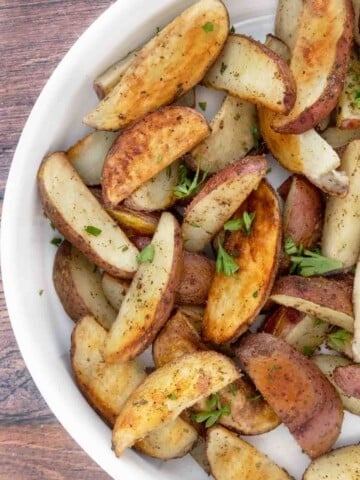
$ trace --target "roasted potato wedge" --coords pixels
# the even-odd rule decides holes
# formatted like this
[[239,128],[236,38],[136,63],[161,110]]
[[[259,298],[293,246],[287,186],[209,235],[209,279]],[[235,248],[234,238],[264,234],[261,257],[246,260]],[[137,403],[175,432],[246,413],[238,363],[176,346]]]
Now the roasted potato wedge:
[[130,287],[130,282],[127,280],[117,278],[112,276],[105,272],[103,273],[101,283],[104,294],[108,301],[116,311],[116,316],[120,308],[122,303]]
[[334,480],[357,480],[360,476],[360,445],[350,445],[336,449],[318,458],[311,463],[303,475],[302,480],[325,480],[329,479]]
[[340,396],[342,402],[345,409],[356,415],[360,415],[360,398],[354,398],[354,396],[345,391],[337,382],[336,373],[339,368],[346,367],[351,365],[351,361],[343,357],[336,355],[330,355],[323,354],[319,355],[312,356],[312,360],[334,386]]
[[321,238],[324,216],[324,204],[323,197],[320,191],[304,177],[293,175],[288,194],[285,201],[283,212],[283,234],[285,238],[290,236],[297,245],[301,245],[305,248],[311,248],[316,246]]
[[131,235],[138,235],[142,236],[153,235],[159,222],[160,214],[152,212],[137,211],[119,204],[119,207],[106,209],[110,216],[116,220],[119,225]]
[[105,362],[102,353],[107,334],[106,330],[91,316],[86,316],[78,322],[73,331],[71,339],[71,363],[76,383],[83,394],[90,404],[110,426],[114,425],[116,418],[129,396],[144,379],[146,375],[142,367],[135,361],[112,365]]
[[[281,134],[274,131],[271,126],[274,118],[274,113],[267,109],[259,108],[258,110],[261,134],[274,157],[279,161],[279,163],[292,172],[304,175],[314,184],[324,192],[336,196],[344,196],[348,193],[349,179],[345,174],[336,170],[340,164],[340,158],[330,145],[313,129],[299,135],[295,135]],[[314,158],[317,159],[315,163]]]
[[243,480],[291,480],[291,478],[286,472],[271,461],[267,456],[263,454],[254,447],[223,427],[219,426],[215,426],[208,430],[207,435],[206,451],[212,474],[216,480],[232,480],[237,478]]
[[325,322],[310,316],[304,313],[289,307],[281,307],[268,317],[263,329],[264,332],[283,339],[288,343],[304,354],[309,355],[324,342],[330,326]]
[[360,128],[351,130],[342,130],[336,127],[330,127],[321,133],[321,135],[324,139],[328,143],[335,149],[346,146],[349,143],[354,140],[360,139]]
[[204,117],[192,109],[185,107],[166,107],[148,115],[119,136],[109,151],[105,161],[102,176],[102,184],[104,201],[106,206],[115,206],[127,197],[143,184],[184,154],[190,150],[210,133],[208,125]]
[[111,146],[119,135],[119,132],[96,131],[91,133],[80,140],[67,150],[66,154],[69,160],[85,184],[89,186],[100,185],[101,183],[101,174],[106,156]]
[[349,67],[345,77],[343,88],[338,103],[336,124],[339,129],[356,129],[360,127],[360,118],[359,101],[357,95],[360,89],[360,61],[357,52],[352,51]]
[[335,442],[340,433],[343,416],[343,411],[341,401],[335,389],[322,373],[312,362],[282,339],[265,333],[250,334],[240,340],[235,349],[236,355],[243,364],[246,371],[266,400],[288,428],[301,447],[311,458],[315,458],[328,451]]
[[303,133],[313,128],[329,115],[336,105],[342,89],[350,57],[353,34],[353,8],[350,0],[329,0],[321,2],[313,1],[304,2],[292,55],[290,67],[296,83],[296,102],[289,114],[274,117],[272,126],[277,133],[298,134]]
[[349,190],[348,195],[344,198],[329,198],[326,205],[324,225],[322,239],[322,251],[325,256],[341,261],[344,267],[349,267],[355,265],[360,253],[360,203],[359,199],[360,185],[360,140],[355,140],[348,145],[342,157],[341,167],[346,173],[349,178]]
[[148,247],[149,257],[143,260],[139,267],[127,293],[121,305],[119,313],[109,333],[105,346],[104,357],[109,363],[123,362],[135,357],[146,349],[154,339],[157,333],[168,319],[174,305],[176,292],[182,275],[183,263],[182,240],[179,226],[174,216],[166,212],[161,215],[159,224],[151,243]]
[[353,364],[351,365],[343,366],[339,366],[335,369],[334,374],[334,380],[337,386],[344,392],[348,395],[357,399],[360,400],[360,364]]
[[[290,62],[291,56],[291,52],[289,47],[284,41],[277,37],[271,34],[267,34],[266,38],[265,45],[274,52],[281,58],[288,63]],[[297,2],[297,0],[295,1],[291,1],[292,5],[295,5]],[[302,3],[303,0],[300,0],[299,3]]]
[[352,349],[353,357],[355,361],[360,363],[360,256],[356,268],[353,289],[353,297],[354,319],[354,335],[352,345]]
[[256,107],[252,104],[227,94],[220,109],[210,123],[211,135],[204,140],[191,152],[191,156],[187,157],[186,161],[195,171],[198,165],[200,169],[209,173],[215,173],[233,163],[239,159],[245,157],[255,144],[253,130],[257,124],[257,118]]
[[[127,398],[144,379],[146,375],[143,369],[135,361],[114,365],[110,365],[104,362],[102,352],[107,332],[90,316],[85,316],[77,325],[72,333],[71,354],[71,362],[76,382],[84,396],[101,417],[112,427]],[[197,432],[192,426],[180,418],[177,418],[166,426],[150,434],[135,445],[136,449],[146,454],[163,460],[182,456],[188,453],[197,438]]]
[[316,277],[306,278],[294,275],[279,277],[275,283],[270,298],[278,304],[290,307],[352,332],[354,329],[354,320],[352,302],[352,279]]
[[[94,110],[85,116],[84,120],[86,124],[99,130],[117,130],[125,127],[147,114],[162,106],[169,104],[196,85],[202,78],[219,54],[227,38],[229,30],[229,22],[228,13],[223,3],[218,0],[200,0],[186,10],[165,27],[142,48],[119,82]],[[211,25],[211,29],[205,27]]]
[[358,0],[352,0],[354,11],[355,16],[354,17],[354,38],[358,46],[359,44],[360,46],[360,1]]
[[202,255],[190,252],[184,252],[184,263],[183,274],[176,295],[176,304],[195,305],[203,305],[206,303],[211,283],[215,273],[215,262]]
[[250,37],[243,35],[235,34],[229,36],[224,48],[214,64],[203,79],[203,85],[225,91],[229,94],[235,96],[252,103],[266,107],[275,112],[288,113],[292,108],[296,99],[296,89],[294,79],[286,62],[264,45]]
[[117,418],[112,437],[114,450],[117,456],[121,455],[126,447],[130,447],[136,442],[160,426],[164,426],[176,418],[183,411],[202,399],[217,391],[236,380],[240,375],[233,362],[226,357],[216,352],[198,352],[191,354],[186,354],[150,374],[130,397]]
[[105,211],[90,191],[84,184],[64,153],[56,152],[45,158],[40,167],[37,178],[41,201],[45,213],[52,223],[62,235],[85,255],[93,263],[113,275],[122,278],[132,278],[138,266],[137,257],[138,251],[114,221]]
[[266,172],[267,165],[265,157],[259,156],[249,156],[238,161],[219,172],[207,181],[200,193],[196,195],[186,209],[184,216],[182,227],[182,231],[185,249],[189,251],[201,251],[216,233],[222,228],[224,224],[234,213],[249,194],[259,183]]
[[124,201],[124,205],[129,207],[135,210],[139,210],[147,212],[152,212],[165,209],[170,207],[175,203],[176,199],[174,192],[175,187],[178,185],[180,176],[179,175],[179,161],[175,161],[162,170],[149,180],[144,183],[128,197]]
[[53,281],[56,292],[62,304],[64,309],[71,319],[76,322],[86,315],[91,315],[108,331],[118,315],[116,311],[111,305],[107,299],[102,288],[101,275],[94,265],[74,247],[69,242],[64,241],[58,249],[55,258],[53,268]]
[[278,3],[275,22],[275,34],[288,46],[291,51],[293,50],[297,39],[299,24],[304,5],[304,0],[279,0]]
[[230,276],[226,276],[222,273],[216,273],[211,286],[204,318],[203,338],[216,344],[226,343],[234,340],[247,330],[257,316],[267,299],[272,287],[276,274],[281,241],[281,224],[279,203],[274,191],[267,182],[263,180],[255,192],[254,190],[232,218],[242,218],[243,212],[256,213],[249,235],[245,234],[241,230],[231,233],[224,245],[225,251],[237,253],[234,260],[239,268],[237,272]]

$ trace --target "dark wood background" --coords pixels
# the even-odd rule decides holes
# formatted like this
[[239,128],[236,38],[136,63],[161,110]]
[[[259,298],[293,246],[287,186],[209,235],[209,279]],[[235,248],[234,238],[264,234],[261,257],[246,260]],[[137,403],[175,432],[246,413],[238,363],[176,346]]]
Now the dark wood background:
[[[109,0],[0,0],[0,209],[2,204],[8,172],[16,146],[24,124],[37,97],[52,72],[65,53],[88,26],[113,2]],[[37,390],[25,366],[13,335],[7,314],[3,291],[1,285],[0,299],[0,480],[105,480],[109,478],[74,442],[55,419]]]

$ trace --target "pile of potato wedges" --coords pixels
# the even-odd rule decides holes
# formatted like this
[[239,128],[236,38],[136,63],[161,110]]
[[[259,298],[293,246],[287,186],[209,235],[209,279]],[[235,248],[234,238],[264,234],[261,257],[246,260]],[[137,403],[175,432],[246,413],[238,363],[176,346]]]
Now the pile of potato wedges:
[[[225,6],[220,0],[199,0],[154,35],[149,41],[99,75],[93,85],[100,102],[83,120],[93,131],[70,147],[46,156],[38,170],[38,185],[44,213],[59,234],[51,241],[57,248],[53,270],[53,284],[67,315],[76,323],[71,338],[71,363],[75,380],[86,400],[113,430],[112,447],[118,457],[129,447],[164,461],[190,454],[218,480],[243,479],[291,479],[290,475],[242,438],[269,432],[283,423],[311,462],[302,480],[339,479],[360,479],[360,444],[333,449],[341,431],[344,410],[360,416],[360,0],[279,0],[274,29],[263,44],[234,30]],[[210,123],[205,117],[206,103],[197,101],[197,85],[224,92],[223,103]],[[267,179],[270,154],[290,173],[276,191]],[[138,357],[150,347],[154,364],[145,369]]]

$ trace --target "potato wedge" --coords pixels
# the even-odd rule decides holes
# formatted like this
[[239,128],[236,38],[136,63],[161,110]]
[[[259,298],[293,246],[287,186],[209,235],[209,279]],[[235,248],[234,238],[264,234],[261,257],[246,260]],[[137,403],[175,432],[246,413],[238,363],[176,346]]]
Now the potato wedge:
[[286,472],[271,461],[267,456],[263,454],[254,447],[237,436],[225,428],[220,426],[215,426],[208,430],[207,435],[206,451],[212,474],[216,480],[233,480],[237,478],[243,480],[291,480],[291,478]]
[[55,258],[53,268],[53,281],[56,292],[62,304],[64,309],[71,319],[76,322],[86,315],[92,315],[103,328],[109,330],[117,315],[116,311],[111,305],[107,299],[102,288],[101,275],[94,265],[75,248],[69,242],[64,241],[58,249]]
[[352,0],[354,11],[355,16],[354,17],[354,38],[358,46],[359,44],[360,46],[360,1],[358,0]]
[[128,197],[124,201],[124,205],[129,207],[135,210],[139,210],[147,212],[152,212],[169,208],[175,203],[176,199],[174,192],[175,187],[178,185],[180,176],[179,175],[179,161],[175,161],[162,170],[149,180],[144,183]]
[[246,371],[266,400],[288,428],[303,450],[312,458],[316,458],[330,449],[335,442],[340,433],[343,416],[343,411],[340,398],[335,389],[317,367],[307,358],[280,338],[264,333],[250,334],[240,340],[235,349],[236,355],[243,364]]
[[198,352],[191,354],[187,354],[166,365],[150,374],[134,393],[130,397],[118,417],[113,432],[113,447],[116,455],[120,456],[127,447],[131,447],[136,442],[160,426],[164,426],[175,418],[184,410],[202,399],[219,390],[239,378],[239,373],[232,361],[217,352]]
[[196,195],[186,209],[184,216],[182,227],[182,233],[186,250],[196,252],[201,251],[216,233],[222,228],[224,224],[234,213],[249,194],[259,183],[266,172],[267,165],[265,157],[259,156],[249,156],[238,161],[219,172],[207,181],[200,193]]
[[127,280],[117,278],[112,276],[105,272],[102,276],[101,283],[104,294],[108,301],[116,311],[116,316],[120,308],[122,303],[130,287],[130,282]]
[[357,480],[360,476],[360,445],[350,445],[336,449],[318,458],[311,463],[303,475],[302,480],[325,480],[329,479],[334,480]]
[[297,38],[300,20],[304,5],[304,0],[279,0],[276,14],[275,25],[275,33],[289,48],[292,52],[294,48]]
[[291,237],[297,245],[301,245],[305,248],[311,248],[316,246],[321,238],[324,215],[324,204],[323,197],[320,191],[304,177],[293,175],[290,188],[285,201],[283,212],[283,233],[285,238]]
[[244,157],[255,145],[253,131],[257,124],[257,118],[256,107],[252,104],[241,100],[228,94],[224,100],[220,109],[210,123],[211,134],[196,147],[187,158],[186,161],[194,170],[199,166],[201,170],[210,173],[215,173],[233,163],[239,159]]
[[68,159],[71,163],[85,184],[89,186],[100,185],[101,183],[101,176],[104,163],[107,154],[111,146],[119,135],[119,132],[96,131],[91,133],[78,141],[71,147],[66,152]]
[[345,146],[354,140],[360,139],[360,128],[351,130],[342,130],[336,127],[330,127],[321,133],[321,135],[324,139],[328,143],[335,149]]
[[110,426],[114,425],[116,418],[129,396],[144,379],[146,375],[142,367],[135,361],[112,365],[105,362],[102,353],[107,332],[92,316],[84,316],[77,324],[73,331],[71,339],[71,363],[76,383],[89,403],[106,422]]
[[235,214],[233,218],[241,218],[244,212],[255,213],[254,219],[249,236],[240,231],[232,232],[224,245],[226,251],[238,254],[234,259],[239,269],[233,276],[226,276],[222,273],[217,273],[212,283],[204,316],[203,338],[216,344],[225,343],[236,339],[249,328],[265,303],[270,292],[275,278],[281,241],[281,229],[280,208],[275,192],[269,184],[263,180],[257,189],[247,199]]
[[153,235],[159,222],[160,214],[152,212],[137,211],[119,204],[116,208],[105,209],[113,219],[116,220],[120,227],[127,231],[129,234],[142,236]]
[[325,256],[341,261],[344,267],[349,267],[355,265],[360,253],[360,203],[359,199],[360,185],[360,140],[354,140],[347,147],[342,157],[341,166],[342,170],[346,172],[350,182],[348,195],[344,198],[329,198],[326,205],[324,225],[322,239],[322,251]]
[[291,71],[296,82],[296,102],[289,114],[276,116],[271,124],[277,133],[295,134],[304,133],[319,124],[335,108],[342,89],[350,58],[354,25],[353,20],[353,11],[351,0],[327,0],[322,2],[312,1],[304,2],[304,6],[301,14],[290,66]]
[[351,364],[353,365],[339,366],[334,370],[334,380],[337,386],[344,392],[348,395],[357,399],[360,400],[360,364]]
[[351,361],[343,357],[336,355],[330,355],[323,354],[319,355],[312,356],[312,360],[328,379],[332,383],[339,394],[342,402],[345,409],[356,415],[360,415],[360,399],[346,393],[336,381],[336,372],[339,367],[345,367],[351,365]]
[[281,305],[287,306],[308,314],[327,322],[345,329],[351,332],[354,330],[354,320],[352,302],[352,280],[343,278],[317,277],[306,278],[294,275],[281,277],[276,281],[271,294],[270,299]]
[[[71,344],[71,362],[75,378],[81,392],[92,406],[108,425],[112,427],[126,400],[139,384],[145,379],[146,375],[141,366],[135,361],[114,365],[110,365],[104,362],[102,352],[107,332],[90,316],[85,316],[77,325],[72,333]],[[159,428],[156,432],[150,434],[135,446],[136,449],[146,454],[163,460],[183,456],[189,451],[197,438],[197,432],[191,425],[180,418],[176,419],[163,428]]]
[[262,331],[283,339],[288,343],[299,351],[309,356],[317,348],[323,343],[326,338],[329,327],[327,323],[294,309],[289,307],[281,307],[268,317]]
[[148,115],[123,133],[116,141],[108,153],[104,165],[102,176],[103,195],[106,206],[115,206],[131,194],[145,182],[149,180],[177,159],[190,150],[210,133],[208,124],[202,115],[193,110],[186,107],[166,107]]
[[118,315],[108,335],[103,356],[109,363],[123,362],[135,357],[146,349],[153,340],[160,329],[168,319],[174,305],[176,291],[181,279],[183,264],[182,241],[179,226],[174,216],[166,212],[161,215],[159,224],[151,243],[151,256],[148,260],[141,263],[123,301]]
[[224,48],[214,64],[203,79],[203,85],[225,91],[229,94],[235,96],[252,103],[266,107],[275,112],[288,113],[292,108],[296,99],[296,89],[294,79],[286,62],[268,48],[259,42],[244,35],[234,34],[229,36]]
[[338,101],[336,125],[341,129],[356,129],[360,127],[360,116],[358,94],[360,87],[360,61],[357,52],[353,50],[352,52],[348,70],[346,74],[342,91]]
[[176,295],[176,304],[195,305],[203,305],[206,303],[212,280],[215,273],[215,262],[202,255],[190,252],[184,252],[184,263],[183,274]]
[[292,172],[304,175],[314,184],[324,192],[336,196],[345,196],[348,191],[349,180],[345,174],[336,170],[340,164],[340,158],[330,145],[313,129],[299,135],[292,135],[280,134],[274,131],[271,126],[274,118],[274,113],[267,109],[259,108],[258,110],[261,134],[274,157],[279,161],[279,163]]
[[352,349],[353,357],[356,362],[360,363],[360,257],[359,257],[356,268],[353,289],[353,295],[354,321],[354,335],[352,343]]
[[[271,34],[267,34],[266,36],[265,45],[274,52],[281,58],[288,63],[290,62],[291,56],[291,52],[289,46],[282,40],[278,37],[275,36]],[[295,1],[291,1],[291,4],[294,5],[298,3],[297,0]],[[298,0],[301,5],[303,0]],[[280,5],[281,0],[280,0],[279,5]]]
[[61,234],[87,257],[93,263],[113,275],[122,278],[132,278],[138,266],[137,257],[138,251],[114,221],[105,211],[83,182],[63,152],[56,152],[45,158],[40,167],[37,178],[41,201],[46,215]]
[[196,85],[202,78],[219,54],[227,38],[229,30],[229,22],[228,13],[223,3],[218,0],[200,0],[186,10],[165,27],[140,50],[135,60],[126,71],[120,81],[95,109],[85,116],[84,120],[86,124],[99,130],[117,130],[125,127],[147,114],[162,106],[169,104]]

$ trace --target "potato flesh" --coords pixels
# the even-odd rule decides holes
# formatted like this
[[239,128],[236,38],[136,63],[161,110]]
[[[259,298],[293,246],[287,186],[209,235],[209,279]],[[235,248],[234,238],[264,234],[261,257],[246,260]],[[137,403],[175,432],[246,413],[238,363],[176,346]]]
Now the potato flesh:
[[321,135],[325,141],[335,149],[345,146],[352,141],[360,138],[360,128],[352,130],[342,130],[336,127],[330,127],[321,133]]
[[210,173],[217,172],[245,156],[254,146],[254,136],[252,132],[257,123],[256,118],[256,106],[227,94],[220,109],[213,119],[210,124],[211,130],[211,134],[196,147],[191,153],[190,165],[195,169],[199,166],[201,170]]
[[223,427],[217,426],[208,430],[207,437],[207,446],[206,451],[212,474],[216,480],[233,480],[237,479],[246,480],[290,480],[291,478],[285,471],[272,462],[267,456],[263,454],[254,447],[238,437]]
[[113,277],[105,272],[102,277],[102,288],[105,296],[114,309],[118,312],[125,297],[129,289],[130,285],[129,281]]
[[[264,45],[244,35],[230,35],[222,52],[203,80],[203,83],[207,86],[222,90],[249,102],[264,106],[275,112],[287,113],[293,106],[295,99],[295,84],[287,64]],[[260,70],[263,75],[258,75]]]
[[[55,153],[45,159],[40,168],[38,175],[38,182],[42,202],[45,212],[60,233],[75,246],[86,256],[97,265],[115,276],[128,278],[133,276],[138,266],[137,257],[138,251],[114,221],[104,210],[82,181],[63,153]],[[102,231],[98,236],[90,234],[84,229],[90,226]]]
[[246,157],[231,165],[219,172],[207,182],[202,190],[192,201],[185,211],[182,227],[182,232],[184,240],[184,245],[187,250],[192,252],[201,251],[216,233],[222,228],[224,224],[233,214],[250,193],[259,183],[266,171],[266,161],[264,157],[257,157]]
[[350,62],[348,71],[346,75],[344,85],[338,103],[338,113],[336,123],[338,128],[345,129],[355,129],[360,127],[360,122],[359,101],[357,98],[357,93],[360,89],[360,62],[357,53],[353,51]]
[[[271,34],[267,34],[266,38],[265,45],[278,55],[278,56],[284,60],[284,61],[289,62],[291,58],[291,53],[290,49],[286,43],[285,43],[279,38]],[[292,0],[291,1],[293,3],[297,3]],[[302,3],[302,0],[299,1]]]
[[118,316],[111,329],[106,342],[104,354],[106,361],[113,363],[129,360],[145,350],[154,338],[157,332],[168,318],[171,312],[175,299],[175,293],[181,276],[182,262],[182,245],[177,220],[169,213],[163,213],[156,232],[152,240],[154,255],[152,262],[141,263],[122,303]]
[[255,218],[252,225],[250,235],[247,236],[240,231],[231,233],[224,246],[228,252],[235,252],[240,255],[233,259],[240,268],[234,275],[227,277],[220,273],[215,275],[209,294],[207,306],[205,311],[203,333],[204,338],[217,344],[225,343],[235,339],[247,330],[258,314],[262,306],[265,302],[274,280],[277,268],[277,260],[280,248],[281,228],[280,209],[276,195],[272,188],[263,180],[259,186],[242,205],[238,212],[233,216],[241,218],[243,211],[255,212]]
[[332,451],[313,461],[303,475],[302,480],[357,480],[360,476],[360,445],[349,445]]
[[300,19],[303,9],[303,0],[279,0],[277,8],[275,23],[275,33],[292,51],[295,45],[297,37]]
[[234,365],[227,357],[215,352],[199,352],[191,354],[187,354],[166,365],[150,374],[128,400],[117,419],[113,432],[113,445],[116,455],[121,455],[125,448],[132,446],[135,442],[160,426],[164,426],[179,415],[183,411],[202,399],[219,390],[239,378],[239,373]]
[[123,133],[112,146],[106,158],[102,174],[102,183],[104,202],[106,206],[115,206],[135,191],[143,184],[152,178],[184,154],[189,151],[209,134],[209,127],[204,117],[192,109],[185,107],[166,107],[148,115]]
[[350,182],[348,195],[344,198],[329,198],[326,205],[325,218],[322,240],[322,251],[325,256],[338,260],[342,263],[344,267],[350,267],[356,263],[360,253],[360,203],[359,199],[360,185],[360,140],[355,140],[349,144],[342,157],[341,168],[346,172]]
[[[127,126],[148,113],[170,103],[197,84],[214,61],[220,52],[227,38],[229,29],[229,20],[227,10],[220,0],[200,0],[182,13],[163,29],[139,51],[136,59],[127,70],[121,80],[97,107],[83,119],[86,124],[99,130],[117,130]],[[207,24],[212,24],[213,28],[210,32],[203,27]]]

